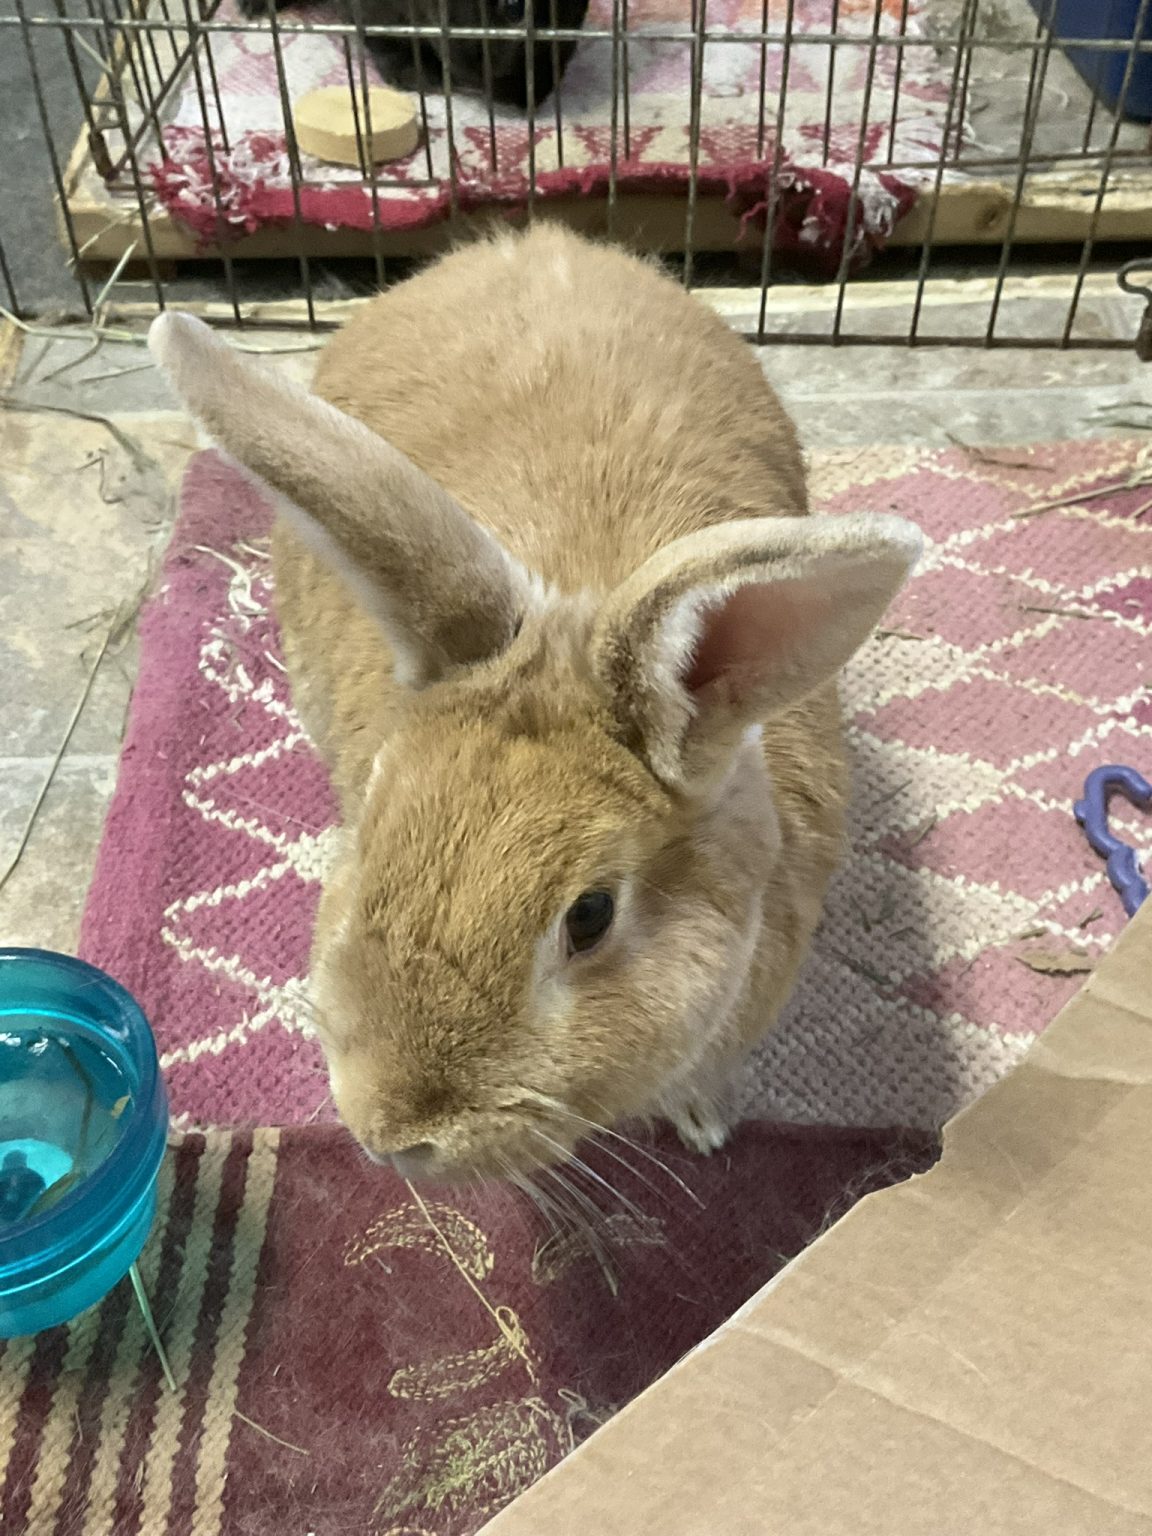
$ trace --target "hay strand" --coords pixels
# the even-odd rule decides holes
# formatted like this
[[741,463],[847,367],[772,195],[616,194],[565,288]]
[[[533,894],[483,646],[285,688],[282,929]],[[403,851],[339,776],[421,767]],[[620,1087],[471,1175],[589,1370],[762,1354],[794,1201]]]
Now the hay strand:
[[537,1379],[536,1369],[520,1337],[497,1308],[493,1306],[457,1255],[420,1194],[409,1180],[405,1179],[406,1188],[429,1226],[453,1264],[491,1318],[510,1347],[523,1361],[531,1381],[535,1383]]

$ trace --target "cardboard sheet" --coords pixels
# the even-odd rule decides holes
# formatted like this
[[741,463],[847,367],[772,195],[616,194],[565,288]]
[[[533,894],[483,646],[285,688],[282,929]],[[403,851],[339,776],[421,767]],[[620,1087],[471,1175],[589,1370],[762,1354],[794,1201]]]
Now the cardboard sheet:
[[1150,901],[1018,1068],[946,1128],[943,1158],[930,1173],[865,1200],[671,1372],[487,1527],[486,1536],[1027,1536],[1129,1536],[1152,1532],[1152,906]]

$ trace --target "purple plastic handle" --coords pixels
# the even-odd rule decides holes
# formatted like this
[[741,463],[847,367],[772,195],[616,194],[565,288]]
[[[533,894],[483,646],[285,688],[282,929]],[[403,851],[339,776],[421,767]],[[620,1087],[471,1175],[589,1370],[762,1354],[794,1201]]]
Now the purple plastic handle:
[[1152,786],[1137,770],[1121,765],[1104,765],[1092,771],[1086,778],[1083,798],[1074,805],[1074,815],[1083,828],[1090,845],[1096,853],[1105,859],[1109,880],[1120,897],[1127,915],[1132,916],[1149,894],[1149,885],[1143,874],[1137,851],[1113,835],[1108,825],[1108,804],[1111,793],[1120,792],[1138,809],[1152,808]]

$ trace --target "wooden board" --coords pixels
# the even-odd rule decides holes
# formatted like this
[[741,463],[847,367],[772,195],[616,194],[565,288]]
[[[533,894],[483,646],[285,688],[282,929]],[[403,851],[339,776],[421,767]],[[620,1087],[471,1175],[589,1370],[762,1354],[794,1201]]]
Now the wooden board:
[[[986,178],[947,182],[935,198],[930,187],[895,229],[889,242],[896,247],[919,247],[930,232],[935,245],[985,246],[1001,244],[1010,231],[1016,244],[1078,244],[1090,236],[1103,242],[1152,240],[1152,168],[1113,167],[1105,197],[1099,198],[1099,173],[1086,173],[1082,162],[1057,163],[1029,173],[1018,210],[1012,215],[1017,171],[1011,165]],[[507,208],[490,208],[420,229],[378,233],[308,226],[268,228],[229,243],[228,253],[238,259],[306,257],[422,257],[442,252],[464,231],[517,219]],[[541,200],[536,206],[584,233],[617,238],[641,250],[670,254],[685,250],[688,225],[686,193],[640,194],[621,192],[612,209],[605,199],[575,195]],[[111,193],[97,172],[83,131],[71,155],[65,178],[76,240],[86,262],[115,263],[130,249],[137,258],[145,256],[144,225],[132,193]],[[691,244],[699,252],[731,252],[741,249],[742,224],[720,195],[701,195],[696,202]],[[148,220],[153,251],[158,260],[219,260],[220,248],[202,244],[164,209],[154,209]],[[108,98],[106,79],[95,92],[98,99]]]

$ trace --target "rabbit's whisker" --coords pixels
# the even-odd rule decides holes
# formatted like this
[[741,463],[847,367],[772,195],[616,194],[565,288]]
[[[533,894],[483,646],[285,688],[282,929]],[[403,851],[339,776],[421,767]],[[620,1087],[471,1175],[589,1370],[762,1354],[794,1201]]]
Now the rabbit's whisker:
[[[703,1203],[695,1192],[658,1156],[629,1137],[599,1122],[579,1114],[558,1099],[529,1089],[522,1089],[522,1096],[529,1102],[550,1110],[585,1127],[597,1137],[608,1137],[635,1152],[659,1169],[699,1206],[703,1209]],[[616,1158],[637,1177],[644,1177],[609,1148],[601,1144],[603,1150]]]
[[507,1159],[501,1158],[499,1164],[503,1175],[511,1185],[529,1201],[547,1224],[554,1239],[561,1236],[562,1229],[557,1223],[553,1206],[546,1204],[542,1194],[529,1175],[518,1173]]
[[555,1165],[549,1165],[544,1171],[550,1179],[568,1194],[575,1203],[575,1207],[585,1213],[590,1221],[603,1226],[607,1221],[607,1215],[587,1191],[583,1190],[569,1178]]
[[549,1191],[544,1190],[539,1184],[530,1180],[531,1186],[539,1200],[542,1213],[548,1218],[553,1231],[558,1238],[567,1233],[579,1230],[579,1222],[575,1221],[569,1209]]
[[596,1132],[584,1132],[584,1139],[623,1168],[633,1177],[637,1179],[662,1200],[668,1201],[668,1194],[659,1188],[656,1184],[610,1145],[600,1139],[600,1134]]
[[635,1204],[598,1173],[583,1159],[574,1152],[570,1153],[561,1144],[534,1126],[533,1133],[560,1154],[566,1165],[580,1172],[602,1188],[642,1225],[648,1220]]
[[555,1167],[548,1167],[542,1171],[574,1202],[567,1208],[573,1220],[573,1230],[581,1236],[589,1250],[597,1260],[606,1283],[613,1296],[618,1293],[618,1283],[607,1250],[594,1224],[584,1212],[591,1212],[598,1221],[604,1221],[603,1212],[584,1194],[563,1177]]

